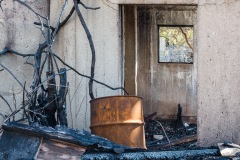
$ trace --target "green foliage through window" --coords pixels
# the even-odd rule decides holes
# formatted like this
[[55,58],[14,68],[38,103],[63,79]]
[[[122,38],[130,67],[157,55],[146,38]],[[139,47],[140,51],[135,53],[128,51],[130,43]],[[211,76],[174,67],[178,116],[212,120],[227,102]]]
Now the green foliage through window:
[[169,62],[188,63],[193,63],[193,27],[173,26],[175,27],[169,26],[160,26],[159,29],[159,62]]

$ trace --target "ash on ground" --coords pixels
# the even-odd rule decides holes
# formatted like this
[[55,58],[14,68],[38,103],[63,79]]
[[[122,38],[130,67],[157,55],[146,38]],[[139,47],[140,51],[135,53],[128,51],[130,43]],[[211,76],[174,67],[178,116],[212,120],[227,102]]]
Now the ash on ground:
[[[189,142],[174,146],[161,148],[160,146],[164,145],[169,143],[169,141],[172,142],[180,139],[185,137],[192,136],[197,134],[197,125],[193,123],[190,124],[184,123],[180,125],[174,120],[154,120],[150,119],[150,120],[145,121],[145,135],[147,146],[151,150],[155,150],[156,147],[159,150],[182,150],[195,149],[199,149],[199,147],[197,147],[196,140],[191,142]],[[157,136],[161,138],[162,135],[163,139],[156,139]],[[164,132],[165,129],[165,134]]]

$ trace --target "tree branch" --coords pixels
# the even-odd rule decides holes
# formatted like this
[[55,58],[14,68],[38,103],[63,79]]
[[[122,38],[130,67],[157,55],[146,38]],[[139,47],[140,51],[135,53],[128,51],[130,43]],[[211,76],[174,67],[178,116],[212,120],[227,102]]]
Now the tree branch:
[[79,0],[79,4],[80,4],[86,9],[97,10],[101,8],[99,7],[90,7],[86,6],[83,2],[80,1],[82,0]]
[[2,4],[3,0],[0,0],[0,7],[3,12]]
[[[58,32],[60,28],[66,24],[73,14],[75,10],[75,7],[73,6],[70,12],[66,18],[59,24],[59,28],[57,32]],[[50,25],[50,29],[52,30],[53,33],[55,30],[55,28],[51,26]],[[40,25],[42,24],[38,22],[34,22],[35,25]],[[44,27],[48,28],[48,25],[47,24],[43,24]]]
[[[36,25],[40,26],[42,24],[38,22],[34,22],[34,25]],[[50,28],[53,32],[55,29],[55,28],[51,26],[50,25]],[[47,28],[49,27],[47,24],[43,24],[44,27]]]
[[52,79],[58,75],[60,75],[70,70],[69,68],[68,70],[58,73],[55,74],[50,76],[43,81],[42,82],[42,83],[38,85],[39,86],[35,88],[32,92],[33,93],[35,93],[39,87],[40,87],[47,81]]
[[193,50],[193,48],[191,44],[189,42],[186,34],[180,26],[179,28],[184,36],[187,43],[189,47]]
[[[23,105],[23,110],[24,114],[28,120],[28,121],[30,125],[30,119],[28,115],[29,113],[26,112],[25,103],[25,95],[23,91],[23,103],[22,101]],[[24,83],[24,89],[22,90],[25,90],[26,84],[26,80]],[[23,117],[24,119],[24,116]]]
[[6,99],[1,95],[0,94],[0,98],[6,103],[9,108],[12,113],[13,111],[10,105]]
[[91,34],[90,33],[88,28],[82,15],[78,5],[78,0],[72,0],[74,1],[74,5],[78,16],[81,23],[84,29],[88,39],[92,54],[91,71],[91,79],[89,81],[89,94],[92,100],[93,99],[95,98],[93,94],[93,79],[94,77],[95,63],[96,60],[95,55],[96,57],[95,53],[95,49]]
[[[1,67],[8,71],[19,84],[24,90],[24,86],[22,84],[17,78],[8,68],[1,64],[0,65]],[[26,90],[24,91],[27,93],[28,93]]]
[[55,30],[52,34],[51,38],[52,40],[51,45],[57,33],[58,29],[60,26],[60,21],[62,16],[67,4],[67,0],[65,0],[65,2],[63,6],[62,5],[62,9],[59,16],[57,26],[56,24]]
[[127,91],[122,87],[120,87],[114,88],[104,83],[94,79],[95,78],[92,78],[89,76],[83,74],[79,72],[75,69],[66,63],[59,57],[55,54],[53,54],[57,59],[72,70],[76,73],[81,76],[89,79],[97,83],[113,90],[122,90],[128,95],[129,95]]
[[66,18],[60,23],[59,28],[66,24],[66,22],[70,19],[73,14],[75,10],[75,7],[73,6],[70,12]]
[[[71,17],[73,14],[75,10],[75,7],[73,6],[67,17],[59,24],[59,28],[65,25]],[[101,8],[99,7],[88,7],[83,3],[80,1],[79,4],[81,4],[85,9],[89,9],[96,10]],[[50,29],[52,30],[53,33],[55,29],[55,28],[51,26],[50,25]],[[35,25],[40,25],[42,24],[38,22],[34,22]],[[47,28],[48,28],[48,25],[44,24],[42,25]]]
[[22,54],[16,51],[12,50],[8,48],[3,49],[0,53],[0,56],[6,54],[7,53],[11,53],[24,57],[34,56],[34,54]]
[[20,107],[20,108],[13,111],[4,121],[4,123],[8,121],[12,116],[14,116],[25,107],[24,106]]
[[25,62],[24,64],[27,64],[33,67],[34,67],[34,64],[33,64],[29,62],[28,61],[29,57],[28,57]]

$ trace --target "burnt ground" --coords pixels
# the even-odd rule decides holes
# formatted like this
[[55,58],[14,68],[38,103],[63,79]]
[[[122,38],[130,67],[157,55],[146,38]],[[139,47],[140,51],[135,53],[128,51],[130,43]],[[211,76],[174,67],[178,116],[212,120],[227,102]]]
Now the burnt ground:
[[[180,125],[174,120],[150,120],[152,119],[145,121],[145,135],[147,146],[148,148],[152,148],[154,151],[154,146],[156,146],[157,147],[168,143],[167,137],[166,137],[164,132],[161,126],[162,125],[170,141],[171,142],[188,136],[192,136],[197,134],[197,125],[192,123],[193,124],[188,124],[188,126],[186,127],[182,125]],[[196,144],[196,141],[192,141],[194,142],[185,143],[177,146],[166,147],[164,148],[160,148],[160,150],[180,150],[195,149],[199,149]],[[160,140],[154,139],[154,135],[162,135],[164,139]]]
[[[217,149],[217,147],[215,146],[206,148],[200,147],[197,146],[197,140],[192,141],[173,146],[167,147],[160,147],[169,143],[162,128],[163,127],[171,143],[172,142],[181,139],[185,137],[189,137],[193,136],[197,134],[197,125],[193,123],[189,124],[185,123],[185,126],[183,123],[179,125],[180,124],[175,121],[177,120],[154,120],[150,119],[150,120],[145,121],[145,135],[148,151],[167,151],[186,150]],[[219,152],[219,156],[204,156],[198,157],[184,158],[184,160],[192,160],[190,159],[199,160],[230,160],[233,158],[227,157],[221,157]],[[161,135],[164,137],[160,140],[154,139],[154,135]],[[234,158],[237,159],[239,158]]]

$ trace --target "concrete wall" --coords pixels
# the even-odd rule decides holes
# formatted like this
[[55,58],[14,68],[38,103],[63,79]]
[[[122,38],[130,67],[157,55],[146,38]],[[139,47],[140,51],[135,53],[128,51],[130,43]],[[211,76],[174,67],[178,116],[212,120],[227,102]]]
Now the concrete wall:
[[[0,9],[0,50],[4,50],[5,46],[24,54],[31,54],[35,52],[37,48],[39,43],[43,41],[40,30],[36,28],[33,24],[33,22],[38,20],[36,16],[30,11],[23,6],[18,3],[11,0],[3,1],[2,4],[3,11]],[[28,88],[31,82],[33,70],[33,67],[25,63],[26,59],[12,54],[8,54],[6,55],[0,56],[0,63],[4,65],[16,75],[19,80],[23,85],[26,80],[27,88]],[[17,109],[22,101],[22,88],[15,80],[7,71],[0,71],[0,95],[6,98],[6,99],[12,107],[12,111],[15,109],[13,101],[13,92],[16,96]],[[49,7],[48,0],[42,0],[38,1],[32,0],[28,0],[24,2],[26,2],[32,6],[37,12],[45,16],[47,16],[49,12]],[[0,113],[7,115],[11,113],[10,110],[2,99],[0,99]],[[3,119],[0,115],[0,124],[2,124]],[[31,58],[27,61],[32,62]],[[19,118],[21,117],[19,113]],[[0,70],[2,69],[0,66]]]
[[[122,86],[123,80],[123,70],[121,46],[121,25],[118,5],[113,5],[103,1],[82,1],[88,6],[97,7],[101,7],[101,9],[95,11],[91,10],[87,10],[80,6],[80,8],[87,25],[92,35],[96,51],[96,60],[95,79],[96,79],[114,87],[118,87]],[[91,53],[87,38],[82,26],[77,16],[74,15],[60,33],[55,44],[55,52],[62,57],[64,57],[65,61],[75,67],[78,71],[87,75],[90,75]],[[90,123],[90,106],[89,102],[90,100],[88,92],[88,79],[80,77],[73,72],[69,72],[70,93],[67,99],[71,98],[71,106],[67,105],[68,115],[68,119],[71,127],[82,129],[89,129]],[[98,84],[94,83],[94,94],[96,98],[99,97],[113,95],[121,95],[122,91],[120,90],[114,91]],[[64,1],[59,1],[51,0],[51,22],[56,23],[55,17],[59,14],[60,8]],[[73,6],[72,1],[69,1],[65,12],[65,16]]]
[[240,20],[239,22],[240,13],[239,9],[240,5],[240,1],[236,0],[213,0],[209,1],[205,0],[199,0],[198,13],[198,24],[199,28],[198,35],[198,108],[198,141],[200,145],[215,145],[219,142],[227,141],[231,142],[240,143],[240,112],[239,108],[240,102],[240,92],[239,88],[240,84],[240,74],[239,70],[240,62],[240,49],[239,45],[240,39]]

